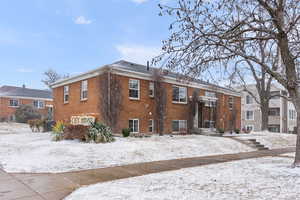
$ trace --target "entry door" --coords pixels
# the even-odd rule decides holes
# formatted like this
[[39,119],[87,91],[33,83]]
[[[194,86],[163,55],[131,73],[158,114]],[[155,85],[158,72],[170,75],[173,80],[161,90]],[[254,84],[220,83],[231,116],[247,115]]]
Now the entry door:
[[48,119],[53,120],[53,107],[48,107]]

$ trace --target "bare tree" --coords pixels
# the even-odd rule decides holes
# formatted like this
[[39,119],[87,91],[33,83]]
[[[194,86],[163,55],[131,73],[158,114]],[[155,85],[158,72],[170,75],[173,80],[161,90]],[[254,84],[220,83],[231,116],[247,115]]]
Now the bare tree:
[[193,92],[192,97],[193,98],[189,99],[188,104],[189,110],[188,115],[189,113],[188,120],[188,133],[191,133],[193,131],[194,127],[194,123],[196,112],[196,110],[197,106],[196,106],[199,100],[198,98],[199,96],[199,89],[195,89]]
[[[245,91],[251,96],[260,107],[262,118],[261,130],[268,130],[268,124],[269,120],[268,116],[269,110],[269,104],[270,100],[273,96],[271,92],[271,86],[273,79],[273,77],[269,75],[262,65],[256,63],[248,59],[241,58],[241,59],[236,61],[235,66],[232,73],[230,77],[231,80],[235,79],[242,88],[244,92]],[[273,52],[269,52],[267,48],[267,42],[262,40],[258,41],[259,45],[257,51],[258,54],[257,59],[262,63],[268,65],[268,62],[272,70],[275,71],[278,69],[278,51]],[[248,86],[249,82],[249,76],[254,81],[257,93],[252,91]]]
[[152,79],[154,83],[155,108],[156,122],[156,131],[161,135],[163,134],[164,130],[164,123],[166,115],[166,102],[167,98],[166,95],[166,89],[165,89],[163,81],[164,79],[162,70],[158,69],[153,69],[152,78]]
[[[163,42],[163,48],[164,54],[159,58],[155,60],[158,62],[163,58],[168,60],[166,66],[171,69],[177,69],[191,75],[198,75],[202,72],[208,70],[216,70],[216,66],[227,68],[231,67],[237,60],[244,59],[259,65],[275,80],[285,87],[289,93],[291,99],[294,104],[298,114],[297,117],[297,145],[294,166],[300,166],[300,103],[299,78],[297,75],[297,64],[299,60],[300,52],[300,7],[299,0],[223,0],[215,1],[193,0],[177,0],[177,6],[160,5],[163,14],[171,15],[175,17],[174,23],[170,26],[172,33],[169,39]],[[274,53],[278,50],[280,56],[278,69],[273,69],[272,61],[261,62],[261,56],[258,51],[260,47],[261,41],[265,41],[265,48]]]
[[51,89],[50,85],[59,80],[64,78],[68,78],[70,76],[68,75],[62,75],[58,73],[54,70],[52,69],[49,69],[43,73],[43,75],[46,77],[40,81],[44,82],[43,83]]
[[119,79],[118,79],[117,75],[113,74],[109,71],[108,71],[101,75],[99,85],[100,83],[100,101],[99,108],[103,118],[103,120],[107,125],[111,127],[115,133],[118,129],[117,124],[118,126],[119,116],[122,109],[122,86]]

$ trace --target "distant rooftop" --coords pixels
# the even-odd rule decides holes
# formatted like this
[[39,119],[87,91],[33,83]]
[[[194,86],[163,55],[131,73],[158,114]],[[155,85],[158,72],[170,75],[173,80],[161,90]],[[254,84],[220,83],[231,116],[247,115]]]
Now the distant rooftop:
[[52,93],[51,91],[35,89],[31,89],[27,88],[24,86],[23,87],[7,86],[6,85],[1,87],[0,88],[0,97],[3,96],[21,97],[26,98],[26,97],[31,98],[37,98],[52,99]]

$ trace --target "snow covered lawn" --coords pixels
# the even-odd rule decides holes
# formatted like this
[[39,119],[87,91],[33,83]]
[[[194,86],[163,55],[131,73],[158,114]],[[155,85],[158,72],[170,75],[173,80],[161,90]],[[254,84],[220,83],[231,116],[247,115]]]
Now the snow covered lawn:
[[0,123],[0,135],[5,134],[14,134],[27,132],[31,132],[31,129],[30,129],[28,124],[15,123],[11,122],[7,123],[8,122],[4,122]]
[[105,144],[89,144],[76,141],[67,141],[55,142],[51,141],[51,133],[32,133],[28,131],[24,133],[0,135],[0,165],[6,172],[31,172],[36,173],[47,172],[54,173],[106,167],[135,163],[189,157],[219,154],[244,152],[255,150],[228,138],[190,135],[191,136],[176,136],[172,137],[168,136],[154,136],[150,138],[116,138],[116,142]]
[[292,169],[289,167],[292,162],[292,158],[269,157],[265,158],[238,161],[193,168],[189,168],[176,171],[148,175],[99,184],[81,188],[76,191],[69,196],[65,200],[136,200],[162,200],[172,200],[176,199],[185,200],[202,200],[206,199],[213,200],[268,200],[272,199],[281,200],[293,200],[300,199],[300,169]]
[[253,138],[255,139],[262,144],[270,148],[271,149],[278,148],[282,148],[287,147],[296,146],[296,135],[294,134],[276,133],[265,131],[263,132],[255,132],[248,134],[243,134],[239,136],[238,137],[242,139]]

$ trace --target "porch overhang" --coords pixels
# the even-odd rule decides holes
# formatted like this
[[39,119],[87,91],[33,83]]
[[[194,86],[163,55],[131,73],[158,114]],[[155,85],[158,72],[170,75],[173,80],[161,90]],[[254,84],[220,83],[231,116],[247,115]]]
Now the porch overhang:
[[203,96],[199,96],[198,99],[198,101],[203,102],[217,102],[218,98],[214,97]]

